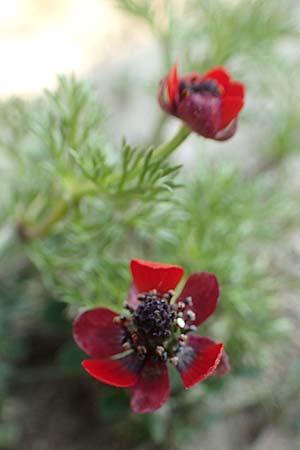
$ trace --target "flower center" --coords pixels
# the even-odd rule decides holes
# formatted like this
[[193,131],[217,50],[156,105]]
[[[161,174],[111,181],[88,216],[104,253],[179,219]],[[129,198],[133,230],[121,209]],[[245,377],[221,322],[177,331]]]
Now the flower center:
[[140,339],[143,339],[148,342],[150,340],[160,342],[171,336],[172,325],[175,318],[175,312],[173,311],[171,306],[166,298],[159,299],[156,293],[152,292],[146,294],[144,298],[133,315],[133,322],[137,329]]
[[192,323],[195,319],[195,315],[190,308],[193,300],[189,297],[182,302],[169,304],[175,292],[169,291],[163,295],[159,295],[156,290],[138,295],[139,304],[136,309],[131,308],[127,303],[124,307],[129,311],[129,315],[118,317],[116,322],[122,326],[124,331],[123,346],[125,350],[132,350],[136,352],[141,360],[148,358],[164,361],[169,360],[175,364],[178,361],[177,354],[185,344],[187,338],[186,333],[195,329]]
[[179,88],[181,98],[185,97],[187,95],[195,93],[208,93],[214,96],[219,97],[221,93],[220,90],[218,83],[214,80],[206,79],[208,80],[204,80],[197,83],[193,82],[189,82],[185,80],[181,81]]

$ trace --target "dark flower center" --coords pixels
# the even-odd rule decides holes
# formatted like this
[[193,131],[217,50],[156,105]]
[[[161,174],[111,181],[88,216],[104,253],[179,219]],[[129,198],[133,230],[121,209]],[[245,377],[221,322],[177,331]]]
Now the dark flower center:
[[208,93],[214,96],[219,97],[221,93],[220,94],[220,89],[217,82],[214,80],[207,79],[202,81],[198,83],[192,81],[190,82],[186,80],[181,81],[179,86],[179,90],[181,98],[185,97],[187,95],[195,93]]
[[133,322],[137,329],[140,338],[147,340],[161,341],[171,336],[172,325],[175,318],[175,313],[172,309],[166,298],[159,299],[155,293],[148,293],[145,297],[133,315]]
[[195,315],[191,309],[192,299],[189,297],[182,302],[169,304],[174,294],[172,290],[160,296],[154,289],[152,291],[138,295],[139,304],[136,309],[131,308],[128,304],[124,305],[130,314],[117,318],[117,322],[122,326],[124,331],[123,346],[125,350],[131,350],[135,351],[140,359],[150,358],[156,360],[164,361],[169,360],[175,364],[178,360],[177,354],[185,344],[187,338],[185,334],[195,329],[192,323],[195,319]]

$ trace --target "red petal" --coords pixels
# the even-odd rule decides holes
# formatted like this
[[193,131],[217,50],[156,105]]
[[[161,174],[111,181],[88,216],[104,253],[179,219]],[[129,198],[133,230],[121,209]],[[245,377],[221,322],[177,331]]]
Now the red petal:
[[193,323],[194,325],[198,325],[205,321],[215,310],[217,305],[217,301],[219,296],[219,286],[216,276],[210,273],[203,272],[201,273],[195,273],[189,277],[181,293],[176,301],[176,303],[183,301],[188,297],[192,297],[192,304],[190,308],[196,315],[195,321]]
[[202,80],[209,79],[213,79],[217,81],[219,85],[223,87],[225,90],[228,85],[230,80],[230,76],[228,72],[222,67],[217,67],[213,69],[212,69],[203,76]]
[[167,77],[167,86],[169,99],[172,105],[178,94],[179,81],[178,76],[178,70],[177,63],[175,63],[172,68],[168,76]]
[[146,292],[155,289],[162,293],[164,293],[172,289],[175,289],[177,285],[180,281],[185,271],[179,266],[175,265],[171,265],[136,259],[131,261],[130,267],[134,283],[136,286],[139,292]]
[[161,362],[149,361],[145,366],[141,372],[138,381],[131,391],[132,392],[131,401],[131,407],[134,413],[144,413],[151,412],[161,407],[165,403],[169,396],[170,392],[170,383],[167,365]]
[[82,365],[87,372],[93,377],[102,382],[113,386],[120,387],[129,387],[134,385],[138,380],[138,376],[140,368],[140,363],[137,358],[132,356],[128,356],[128,357],[116,360],[108,359],[99,359],[83,360]]
[[118,314],[106,308],[97,308],[95,309],[89,310],[81,314],[75,319],[73,327],[73,336],[78,346],[90,356],[98,358],[105,358],[125,351],[122,346],[123,331],[121,327],[115,324],[113,320]]
[[245,94],[245,88],[243,84],[239,82],[230,82],[226,88],[226,90],[223,95],[235,97],[239,97],[244,98]]
[[[202,351],[208,347],[213,346],[211,345],[216,345],[216,342],[212,339],[206,336],[190,335],[188,338],[187,345],[189,345],[195,348],[198,348],[199,351]],[[227,374],[230,370],[230,366],[229,359],[227,353],[223,351],[221,359],[213,374],[216,375],[223,375]]]
[[215,370],[219,364],[222,354],[224,345],[222,343],[209,346],[202,350],[198,348],[197,341],[190,341],[186,347],[181,352],[179,361],[177,368],[181,376],[185,388],[189,388],[209,377]]
[[222,99],[221,110],[222,120],[220,129],[222,130],[228,126],[232,120],[236,118],[241,110],[244,104],[244,102],[243,98],[239,97],[227,97],[227,96]]

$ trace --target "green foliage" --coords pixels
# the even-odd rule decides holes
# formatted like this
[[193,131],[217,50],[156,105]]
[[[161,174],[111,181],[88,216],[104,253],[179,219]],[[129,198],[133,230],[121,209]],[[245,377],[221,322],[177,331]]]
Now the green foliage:
[[[41,218],[49,208],[63,198],[66,203],[78,204],[82,197],[95,197],[96,201],[109,201],[118,213],[125,207],[130,221],[130,210],[140,210],[135,214],[141,214],[141,210],[151,208],[151,202],[163,202],[171,199],[167,193],[179,186],[173,180],[180,167],[169,165],[163,152],[155,152],[155,149],[133,148],[124,140],[119,151],[104,143],[104,136],[101,126],[103,114],[93,91],[86,83],[76,81],[73,77],[68,80],[64,77],[60,77],[58,87],[54,92],[47,92],[45,98],[36,105],[37,118],[33,114],[30,130],[24,129],[23,140],[15,150],[21,155],[14,167],[15,171],[11,178],[10,195],[14,197],[16,214],[20,217],[20,222],[29,223]],[[11,146],[4,133],[2,146],[9,151],[7,155],[11,159]],[[64,215],[69,204],[56,214]],[[20,105],[14,103],[8,106],[9,111]],[[20,172],[22,175],[22,182],[17,184]],[[24,121],[28,120],[24,111],[23,113]],[[35,167],[35,177],[33,177],[33,167]],[[42,202],[46,195],[47,202]]]
[[156,250],[159,259],[162,255],[167,255],[181,264],[188,274],[197,271],[211,271],[219,277],[222,288],[221,301],[216,315],[201,331],[225,340],[229,351],[233,356],[232,363],[238,371],[245,364],[257,364],[264,356],[264,347],[260,344],[273,339],[276,335],[286,331],[288,324],[287,319],[280,319],[277,302],[283,286],[288,280],[276,278],[277,273],[272,266],[272,255],[267,253],[268,243],[280,237],[281,231],[291,218],[297,200],[292,198],[286,203],[287,188],[281,183],[281,192],[273,188],[279,181],[259,174],[256,178],[246,178],[227,164],[219,163],[215,166],[203,164],[199,167],[197,176],[187,186],[181,200],[185,211],[183,217],[181,207],[174,216],[169,230],[172,240],[162,239],[157,240]]

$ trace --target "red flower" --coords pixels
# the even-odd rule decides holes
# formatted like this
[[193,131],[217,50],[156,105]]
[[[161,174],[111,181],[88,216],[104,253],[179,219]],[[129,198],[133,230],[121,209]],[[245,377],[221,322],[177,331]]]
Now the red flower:
[[136,414],[154,411],[166,401],[170,393],[170,384],[167,363],[168,361],[175,365],[181,377],[185,388],[191,387],[214,373],[223,374],[230,370],[227,356],[223,354],[223,344],[214,342],[211,338],[188,334],[209,317],[215,310],[219,294],[219,287],[215,275],[207,273],[197,273],[190,276],[177,300],[172,304],[173,290],[181,280],[184,272],[180,266],[163,264],[140,260],[132,260],[131,267],[133,282],[125,306],[127,313],[121,316],[107,308],[96,308],[80,314],[74,321],[74,338],[79,347],[94,359],[84,360],[82,364],[87,372],[99,381],[118,387],[131,387],[131,407]]
[[244,86],[241,82],[232,81],[228,72],[223,67],[217,67],[211,70],[202,76],[197,72],[190,73],[179,78],[178,75],[177,64],[175,64],[167,77],[162,80],[160,85],[158,97],[161,107],[167,112],[181,119],[195,132],[205,137],[217,140],[226,140],[233,136],[237,128],[237,117],[243,106],[244,102]]

